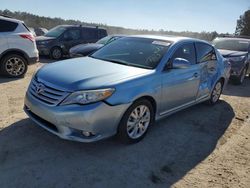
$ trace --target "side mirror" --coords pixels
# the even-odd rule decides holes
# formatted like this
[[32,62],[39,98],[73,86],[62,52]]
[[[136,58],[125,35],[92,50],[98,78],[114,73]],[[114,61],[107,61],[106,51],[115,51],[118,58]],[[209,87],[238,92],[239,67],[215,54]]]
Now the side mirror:
[[191,64],[188,60],[181,58],[175,58],[173,61],[172,68],[175,69],[180,69],[189,68]]

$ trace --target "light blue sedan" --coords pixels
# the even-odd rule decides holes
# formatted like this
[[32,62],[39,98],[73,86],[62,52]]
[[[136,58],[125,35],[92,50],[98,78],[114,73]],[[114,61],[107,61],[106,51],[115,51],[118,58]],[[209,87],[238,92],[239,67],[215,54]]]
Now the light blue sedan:
[[117,134],[122,141],[128,143],[134,143],[140,141],[146,134],[148,129],[154,122],[173,113],[201,102],[207,101],[212,105],[217,103],[230,75],[230,64],[218,52],[215,48],[205,41],[180,37],[138,36],[132,36],[119,39],[107,45],[88,57],[66,60],[44,66],[34,75],[26,94],[24,109],[30,118],[43,128],[64,139],[85,142],[91,142],[110,137]]

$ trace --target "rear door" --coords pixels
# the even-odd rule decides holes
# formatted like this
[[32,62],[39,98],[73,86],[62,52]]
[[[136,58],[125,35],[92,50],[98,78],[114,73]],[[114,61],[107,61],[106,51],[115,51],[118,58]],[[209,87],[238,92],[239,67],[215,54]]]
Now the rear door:
[[197,63],[200,67],[201,71],[201,81],[199,89],[197,96],[197,100],[204,98],[205,98],[208,96],[209,96],[211,90],[217,78],[218,70],[217,58],[216,53],[214,49],[211,45],[205,43],[199,42],[197,42],[195,43],[197,55]]
[[62,40],[63,40],[64,49],[63,49],[65,53],[68,53],[70,48],[81,43],[81,30],[78,28],[72,28],[68,29],[68,30],[64,32]]
[[[200,68],[196,62],[195,47],[193,42],[189,42],[181,45],[182,46],[178,47],[170,59],[169,63],[170,67],[162,73],[162,86],[161,107],[161,115],[163,115],[193,103],[195,102],[200,82]],[[171,68],[172,63],[175,58],[181,58],[189,61],[192,64],[188,68],[176,69]]]

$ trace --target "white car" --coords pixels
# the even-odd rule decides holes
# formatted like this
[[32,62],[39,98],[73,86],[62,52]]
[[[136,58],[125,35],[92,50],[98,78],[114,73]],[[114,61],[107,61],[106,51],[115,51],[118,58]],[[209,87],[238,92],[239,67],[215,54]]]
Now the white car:
[[28,65],[36,62],[39,60],[39,56],[35,41],[35,37],[33,35],[24,23],[23,21],[18,20],[3,16],[0,16],[0,74],[9,77],[23,77],[27,71]]

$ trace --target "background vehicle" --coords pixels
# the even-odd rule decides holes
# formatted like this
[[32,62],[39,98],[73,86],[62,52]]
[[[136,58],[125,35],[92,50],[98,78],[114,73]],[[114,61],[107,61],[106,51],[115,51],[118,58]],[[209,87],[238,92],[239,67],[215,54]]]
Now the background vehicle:
[[27,70],[29,64],[34,63],[38,61],[38,51],[36,47],[35,39],[33,35],[22,21],[2,16],[0,16],[0,74],[10,77],[20,77],[24,76]]
[[228,59],[231,64],[232,69],[231,71],[231,75],[230,79],[236,84],[242,84],[246,75],[246,74],[250,74],[250,65],[249,67],[250,61],[250,38],[248,39],[243,37],[237,36],[225,36],[227,37],[216,38],[213,42],[214,46],[218,49],[222,56]]
[[121,140],[127,143],[139,142],[145,135],[149,127],[157,120],[178,111],[200,102],[207,101],[211,104],[217,103],[230,74],[230,65],[212,45],[200,40],[177,37],[139,36],[125,37],[108,44],[88,57],[67,60],[45,66],[36,73],[26,94],[24,110],[37,124],[61,138],[85,142],[92,142],[118,134]]
[[120,38],[125,37],[122,35],[109,35],[99,40],[95,43],[84,44],[80,44],[75,46],[70,49],[70,57],[79,57],[86,56],[96,51],[105,45],[111,42]]
[[61,59],[63,55],[68,55],[69,53],[69,49],[74,46],[79,44],[86,43],[92,43],[106,36],[107,36],[107,34],[106,30],[96,27],[88,27],[69,25],[60,25],[50,30],[43,36],[37,37],[36,40],[37,45],[40,55],[50,55],[51,58],[56,59]]
[[42,36],[44,35],[49,31],[45,28],[35,28],[34,30],[36,34],[36,36]]

